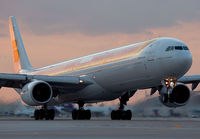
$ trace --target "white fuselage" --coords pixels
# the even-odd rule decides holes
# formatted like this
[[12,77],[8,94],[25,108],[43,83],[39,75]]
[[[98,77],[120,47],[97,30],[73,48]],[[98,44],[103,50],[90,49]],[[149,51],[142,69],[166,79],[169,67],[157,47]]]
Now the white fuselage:
[[157,38],[155,39],[122,47],[110,50],[71,60],[42,68],[37,69],[34,71],[26,74],[48,75],[73,76],[86,76],[90,78],[93,84],[88,86],[82,90],[77,92],[65,92],[65,90],[59,90],[63,92],[54,99],[57,103],[71,102],[75,102],[79,101],[84,100],[84,102],[96,102],[116,99],[121,96],[125,92],[131,90],[143,89],[148,88],[159,86],[164,78],[171,77],[181,78],[190,68],[192,64],[192,58],[191,54],[186,45],[181,41],[176,39],[170,38]]

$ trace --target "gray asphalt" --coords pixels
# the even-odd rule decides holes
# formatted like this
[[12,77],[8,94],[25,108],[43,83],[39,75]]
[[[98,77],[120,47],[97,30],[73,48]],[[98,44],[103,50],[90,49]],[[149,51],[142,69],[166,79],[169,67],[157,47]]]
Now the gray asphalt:
[[13,138],[28,139],[26,138],[34,139],[38,138],[47,139],[51,139],[64,138],[71,139],[75,138],[80,139],[105,139],[109,138],[114,139],[154,139],[158,138],[159,139],[176,138],[186,139],[190,138],[195,139],[200,139],[200,119],[175,119],[171,118],[169,119],[165,119],[159,118],[161,119],[140,118],[129,121],[112,121],[108,119],[95,119],[88,121],[75,121],[68,119],[57,119],[53,121],[36,121],[28,119],[14,119],[0,118],[0,138],[4,139],[7,138]]

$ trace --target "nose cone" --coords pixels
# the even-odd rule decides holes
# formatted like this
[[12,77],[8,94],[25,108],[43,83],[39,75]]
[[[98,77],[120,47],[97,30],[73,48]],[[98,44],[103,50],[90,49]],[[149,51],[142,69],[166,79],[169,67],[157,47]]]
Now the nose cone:
[[189,50],[185,51],[180,52],[182,53],[177,54],[178,58],[178,63],[180,63],[176,66],[179,66],[180,70],[181,71],[183,75],[189,70],[192,65],[192,56]]
[[185,55],[183,60],[184,60],[185,67],[187,70],[188,71],[192,65],[192,56],[190,52],[191,51],[187,51],[187,54]]

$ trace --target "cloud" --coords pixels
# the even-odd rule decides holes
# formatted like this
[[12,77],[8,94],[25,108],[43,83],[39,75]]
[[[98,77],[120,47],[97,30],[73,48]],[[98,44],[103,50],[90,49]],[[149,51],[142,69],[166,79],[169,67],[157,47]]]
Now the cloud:
[[8,28],[7,24],[8,24],[6,21],[2,20],[0,20],[0,37],[7,37],[8,35],[8,29],[7,26]]
[[167,27],[175,25],[179,20],[186,21],[200,21],[200,8],[199,10],[200,0],[169,0],[165,1],[155,0],[124,0],[126,1],[118,0],[83,0],[60,0],[56,1],[52,0],[32,1],[28,0],[10,1],[8,0],[0,3],[0,18],[7,20],[8,15],[14,15],[28,27],[33,33],[38,34],[48,34],[77,32],[81,32],[85,34],[92,35],[106,34],[113,33],[130,33],[128,34],[137,33],[143,31],[149,28],[160,27]]

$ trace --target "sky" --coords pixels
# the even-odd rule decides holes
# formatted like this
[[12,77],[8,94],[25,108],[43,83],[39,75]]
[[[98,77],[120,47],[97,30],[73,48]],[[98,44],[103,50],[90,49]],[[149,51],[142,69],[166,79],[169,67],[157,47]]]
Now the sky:
[[[82,0],[11,0],[0,0],[0,45],[1,49],[0,54],[0,73],[13,73],[12,54],[9,35],[8,18],[10,16],[15,16],[29,57],[32,64],[36,68],[86,55],[129,44],[138,42],[157,37],[173,37],[181,40],[187,44],[193,56],[193,66],[187,74],[200,74],[200,4],[200,0],[169,0],[165,1],[161,0]],[[0,90],[0,101],[9,102],[14,100],[20,97],[11,89],[6,89],[4,88]]]

